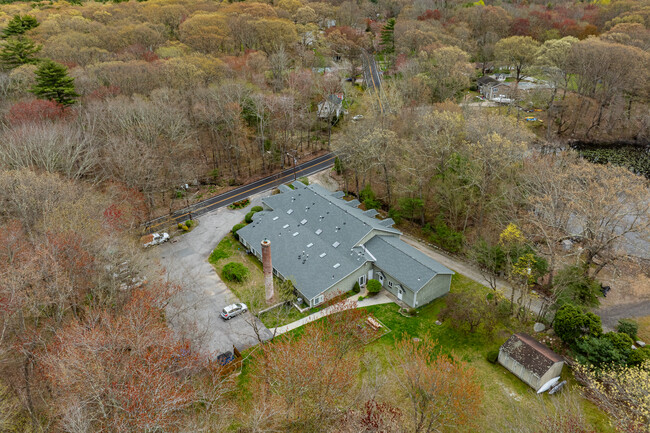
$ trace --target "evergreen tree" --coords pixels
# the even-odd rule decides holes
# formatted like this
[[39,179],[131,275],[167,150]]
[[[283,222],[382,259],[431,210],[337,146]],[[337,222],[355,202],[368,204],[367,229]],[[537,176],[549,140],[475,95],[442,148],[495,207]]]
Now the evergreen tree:
[[22,37],[11,37],[5,41],[0,52],[0,64],[2,64],[5,69],[12,69],[21,65],[36,63],[37,59],[33,56],[42,49],[42,46],[34,43],[30,38],[20,36]]
[[28,31],[38,26],[39,24],[35,17],[28,15],[21,16],[16,14],[8,24],[7,27],[2,30],[2,38],[5,39],[9,38],[13,36],[18,36],[22,35]]
[[75,92],[74,79],[67,75],[67,70],[64,66],[50,60],[45,60],[35,72],[37,83],[29,90],[42,99],[52,100],[62,105],[67,106],[74,104],[79,95]]
[[381,34],[381,44],[385,53],[393,53],[395,49],[394,42],[394,37],[395,19],[391,17],[388,21],[386,25],[382,27]]

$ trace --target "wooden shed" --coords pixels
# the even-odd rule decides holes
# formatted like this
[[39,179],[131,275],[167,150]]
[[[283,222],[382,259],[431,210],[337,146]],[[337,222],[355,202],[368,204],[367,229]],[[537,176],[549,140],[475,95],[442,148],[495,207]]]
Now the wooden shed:
[[526,333],[518,333],[511,336],[501,347],[499,351],[498,362],[535,390],[537,391],[550,381],[560,376],[564,363],[562,357]]

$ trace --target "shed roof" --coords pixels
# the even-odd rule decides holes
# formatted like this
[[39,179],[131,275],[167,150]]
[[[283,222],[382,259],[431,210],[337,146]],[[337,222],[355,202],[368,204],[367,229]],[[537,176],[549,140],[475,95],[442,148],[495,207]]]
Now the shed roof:
[[556,362],[562,362],[563,358],[541,343],[526,333],[518,333],[513,335],[501,346],[500,350],[506,354],[540,379]]

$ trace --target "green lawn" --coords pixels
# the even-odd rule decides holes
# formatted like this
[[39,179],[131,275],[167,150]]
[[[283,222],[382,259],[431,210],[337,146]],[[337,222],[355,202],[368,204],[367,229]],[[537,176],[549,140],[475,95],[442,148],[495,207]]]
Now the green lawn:
[[249,277],[245,282],[240,283],[225,281],[229,288],[240,300],[248,305],[252,308],[263,308],[263,305],[259,304],[259,296],[252,296],[257,290],[264,294],[264,279],[261,264],[255,257],[247,254],[245,249],[230,233],[224,237],[207,260],[214,266],[217,273],[221,276],[223,268],[227,263],[236,262],[243,264],[249,271]]
[[[526,412],[529,407],[544,405],[548,407],[552,406],[554,397],[546,395],[540,397],[524,383],[500,365],[489,363],[486,359],[487,352],[498,348],[514,332],[522,331],[532,333],[531,324],[523,325],[516,321],[502,324],[490,337],[479,333],[467,333],[453,329],[446,323],[435,325],[439,313],[445,305],[444,297],[416,310],[418,314],[414,317],[405,317],[399,313],[399,307],[394,304],[384,304],[364,308],[393,331],[359,349],[365,354],[364,358],[376,360],[385,371],[391,368],[388,357],[397,339],[404,338],[420,338],[428,336],[437,341],[442,352],[467,363],[474,373],[483,390],[482,432],[501,432],[500,427],[494,424],[494,418],[511,417],[508,419],[517,419],[517,411]],[[607,416],[585,399],[580,399],[581,405],[586,418],[597,431],[607,433],[616,431],[610,427]],[[488,293],[489,289],[457,273],[452,280],[452,292],[472,290]],[[248,375],[250,366],[246,366],[239,379],[239,387],[246,388],[249,380]],[[569,370],[566,366],[562,375],[571,385],[575,383]],[[304,326],[290,332],[296,335],[301,335]],[[362,377],[367,373],[364,367]]]
[[647,343],[650,343],[650,316],[645,316],[647,317],[643,317],[636,319],[636,320],[639,325],[638,336],[639,339]]
[[[222,278],[224,282],[235,295],[253,311],[261,311],[267,307],[265,300],[264,277],[261,262],[253,255],[246,254],[246,250],[240,242],[236,240],[232,234],[228,234],[218,245],[207,260],[213,265],[217,273],[221,276],[223,267],[230,262],[237,262],[243,264],[249,271],[249,277],[245,282],[241,283],[227,281]],[[279,307],[269,312],[263,313],[259,317],[263,324],[270,328],[284,325],[304,317],[316,311],[312,310],[302,313],[294,307]],[[274,276],[274,282],[277,288],[281,282]]]
[[[454,330],[445,323],[441,325],[435,325],[439,312],[445,305],[445,297],[418,309],[417,317],[405,317],[399,314],[397,305],[389,304],[367,307],[366,309],[394,331],[365,347],[388,366],[386,356],[396,339],[406,337],[411,338],[428,336],[438,341],[441,351],[466,362],[474,369],[477,380],[481,383],[484,393],[484,431],[491,431],[490,427],[498,429],[490,423],[494,416],[516,416],[513,412],[515,407],[524,407],[536,403],[538,398],[546,404],[551,406],[553,397],[546,395],[538,397],[534,391],[515,376],[498,364],[491,364],[486,359],[487,352],[493,349],[498,349],[512,333],[521,331],[531,333],[530,325],[523,325],[515,321],[510,324],[504,324],[491,337],[478,333],[468,334]],[[582,406],[586,419],[600,432],[614,432],[606,415],[586,400],[582,400]],[[453,278],[451,291],[474,290],[488,293],[489,289],[457,273]],[[566,366],[562,376],[573,383],[572,374]]]
[[267,328],[272,328],[282,326],[294,322],[311,314],[311,310],[304,313],[302,313],[294,307],[282,306],[270,311],[259,315],[258,317]]

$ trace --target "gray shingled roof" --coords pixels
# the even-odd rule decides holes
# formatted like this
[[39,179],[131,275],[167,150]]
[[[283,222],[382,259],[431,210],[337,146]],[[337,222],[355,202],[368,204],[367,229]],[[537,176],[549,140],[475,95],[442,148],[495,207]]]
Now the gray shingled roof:
[[376,260],[375,262],[376,266],[400,281],[413,291],[417,292],[434,277],[439,274],[446,274],[453,275],[454,272],[394,236],[375,236],[364,245],[370,253]]
[[347,201],[336,198],[327,190],[317,185],[306,186],[298,182],[293,184],[296,189],[267,197],[262,200],[270,210],[256,213],[253,222],[238,231],[238,235],[245,240],[257,251],[261,253],[260,242],[266,238],[270,239],[273,266],[285,278],[291,278],[299,291],[311,300],[360,267],[368,260],[362,249],[351,250],[374,229],[387,234],[400,234],[396,228],[380,226],[380,220],[366,216],[361,209],[348,206]]
[[492,85],[498,83],[498,80],[495,79],[489,76],[483,76],[478,79],[477,82],[480,85]]
[[500,350],[516,361],[540,379],[556,362],[563,362],[562,357],[529,335],[524,333],[519,333],[511,336],[502,346]]
[[[270,240],[273,266],[283,277],[292,279],[297,289],[308,299],[312,299],[331,287],[369,261],[378,260],[377,266],[401,281],[409,288],[416,291],[438,273],[454,273],[398,239],[400,231],[392,227],[392,220],[379,220],[341,198],[341,192],[332,193],[318,185],[306,186],[300,182],[293,182],[294,190],[281,189],[281,193],[264,198],[265,211],[256,213],[251,223],[237,232],[255,251],[261,254],[260,242],[266,238]],[[365,244],[371,254],[367,254],[360,244],[373,230],[375,236]]]

